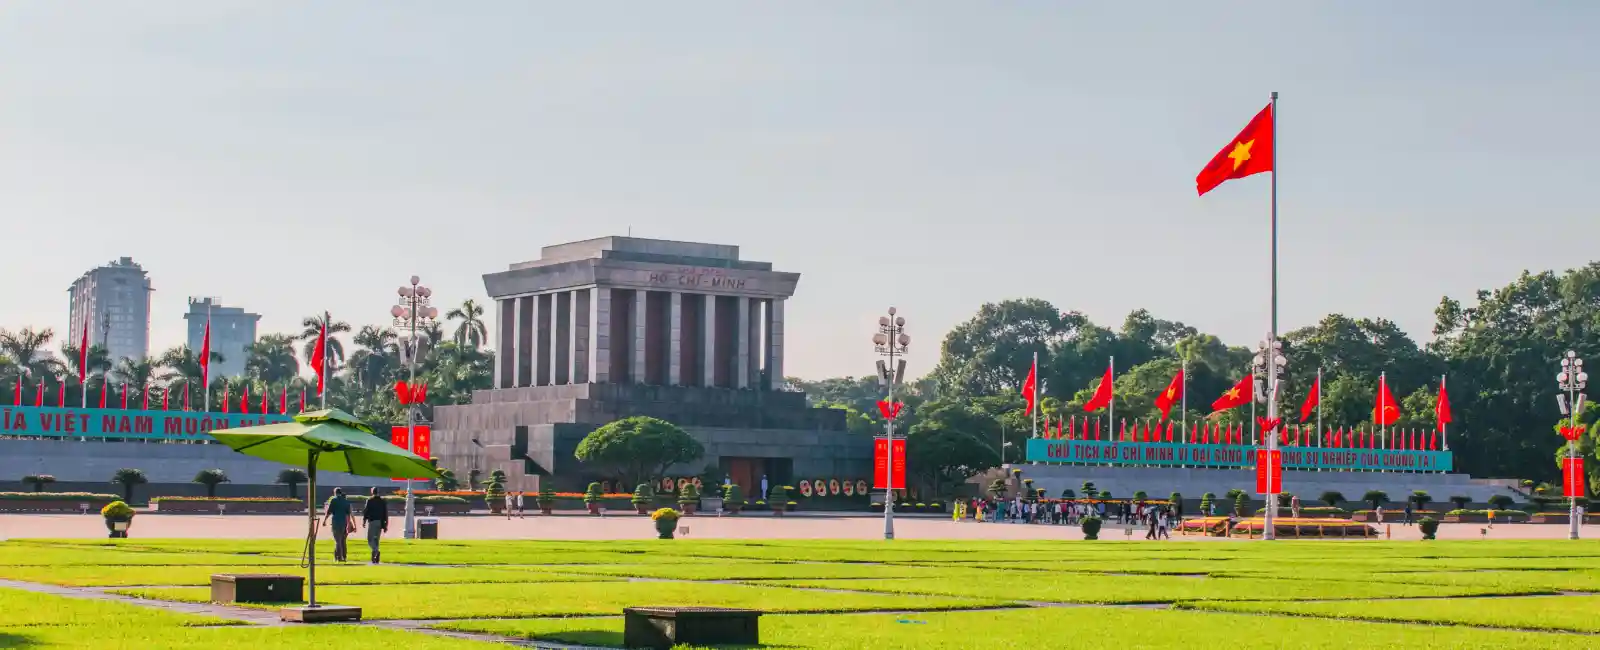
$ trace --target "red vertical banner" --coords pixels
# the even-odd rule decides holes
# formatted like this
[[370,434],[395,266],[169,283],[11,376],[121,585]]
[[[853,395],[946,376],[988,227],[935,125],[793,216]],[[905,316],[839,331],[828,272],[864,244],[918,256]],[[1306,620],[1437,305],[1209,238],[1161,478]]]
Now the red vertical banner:
[[1256,493],[1264,495],[1281,493],[1281,452],[1277,450],[1256,450],[1256,476],[1257,486]]
[[1582,458],[1567,458],[1563,460],[1564,497],[1585,497],[1585,482],[1584,463]]
[[393,426],[391,430],[391,444],[398,447],[409,450],[410,446],[409,440],[408,429],[406,426]]
[[431,447],[431,430],[429,426],[423,425],[417,425],[414,427],[415,433],[412,449],[413,453],[425,460],[430,459]]
[[905,489],[905,438],[896,438],[893,442],[893,449],[891,454],[888,439],[880,437],[874,439],[874,487],[878,489],[885,489],[884,483],[886,475],[891,474],[892,489]]

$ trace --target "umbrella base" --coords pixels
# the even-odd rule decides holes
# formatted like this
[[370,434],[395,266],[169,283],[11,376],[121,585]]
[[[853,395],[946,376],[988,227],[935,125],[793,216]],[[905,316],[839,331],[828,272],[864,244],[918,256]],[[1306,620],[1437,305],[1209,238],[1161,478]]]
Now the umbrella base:
[[280,619],[287,622],[315,623],[326,622],[360,621],[362,613],[361,608],[352,606],[326,605],[319,605],[315,607],[305,606],[287,607],[280,610]]

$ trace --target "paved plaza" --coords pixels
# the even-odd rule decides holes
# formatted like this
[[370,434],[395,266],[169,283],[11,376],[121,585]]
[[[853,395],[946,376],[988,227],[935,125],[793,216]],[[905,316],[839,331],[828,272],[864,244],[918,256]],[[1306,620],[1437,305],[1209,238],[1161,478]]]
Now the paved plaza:
[[[439,517],[441,538],[465,540],[635,540],[655,537],[648,517],[631,514],[596,517],[576,514],[505,519],[499,516],[483,515]],[[720,517],[692,516],[679,521],[683,539],[882,539],[883,519],[875,516],[806,514],[778,517],[766,514]],[[136,516],[130,537],[150,539],[281,539],[304,538],[306,517],[291,515],[235,515],[231,516],[143,514]],[[924,516],[906,516],[895,519],[896,538],[927,540],[950,539],[995,540],[1082,540],[1082,532],[1075,526],[976,523]],[[103,538],[107,535],[102,519],[95,515],[0,515],[0,539],[78,539]],[[1490,528],[1481,524],[1441,524],[1437,535],[1441,539],[1478,539],[1486,536],[1490,539],[1565,539],[1569,528],[1561,524],[1500,524]],[[1101,533],[1101,540],[1143,539],[1144,529],[1108,523]],[[1418,527],[1386,523],[1378,528],[1399,540],[1421,540]],[[1587,539],[1600,538],[1600,525],[1585,525],[1581,534]],[[1224,541],[1213,537],[1173,535],[1173,540]],[[402,520],[391,519],[390,538],[399,538]]]

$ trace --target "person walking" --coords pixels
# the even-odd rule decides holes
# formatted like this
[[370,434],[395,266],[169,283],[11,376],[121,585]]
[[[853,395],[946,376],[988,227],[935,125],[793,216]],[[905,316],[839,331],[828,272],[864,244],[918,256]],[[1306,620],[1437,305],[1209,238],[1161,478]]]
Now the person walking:
[[1412,518],[1414,510],[1414,506],[1413,501],[1408,500],[1404,508],[1403,519],[1403,525],[1410,526],[1412,523]]
[[516,513],[518,518],[525,518],[525,513],[524,496],[521,492],[517,492],[515,498],[515,503]]
[[1301,517],[1301,503],[1299,497],[1296,495],[1291,498],[1291,513],[1293,518],[1297,519]]
[[387,505],[378,492],[378,488],[373,487],[363,510],[363,523],[366,529],[367,539],[371,552],[370,564],[379,564],[381,559],[380,546],[382,535],[386,531],[388,522],[388,512]]
[[354,529],[354,523],[351,519],[351,507],[341,488],[335,488],[325,507],[325,516],[322,522],[322,526],[327,527],[331,521],[333,537],[335,542],[334,557],[335,562],[343,562],[347,560],[347,541],[349,533]]
[[508,520],[512,518],[515,505],[515,493],[508,491],[504,496],[504,505],[503,509]]

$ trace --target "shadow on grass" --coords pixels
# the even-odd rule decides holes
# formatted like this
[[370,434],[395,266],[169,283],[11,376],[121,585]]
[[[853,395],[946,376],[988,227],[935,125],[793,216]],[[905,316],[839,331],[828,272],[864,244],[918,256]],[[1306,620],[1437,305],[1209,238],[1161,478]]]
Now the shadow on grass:
[[[31,648],[42,647],[43,644],[37,642],[25,635],[2,632],[0,632],[0,648]],[[620,641],[620,634],[617,639]]]

